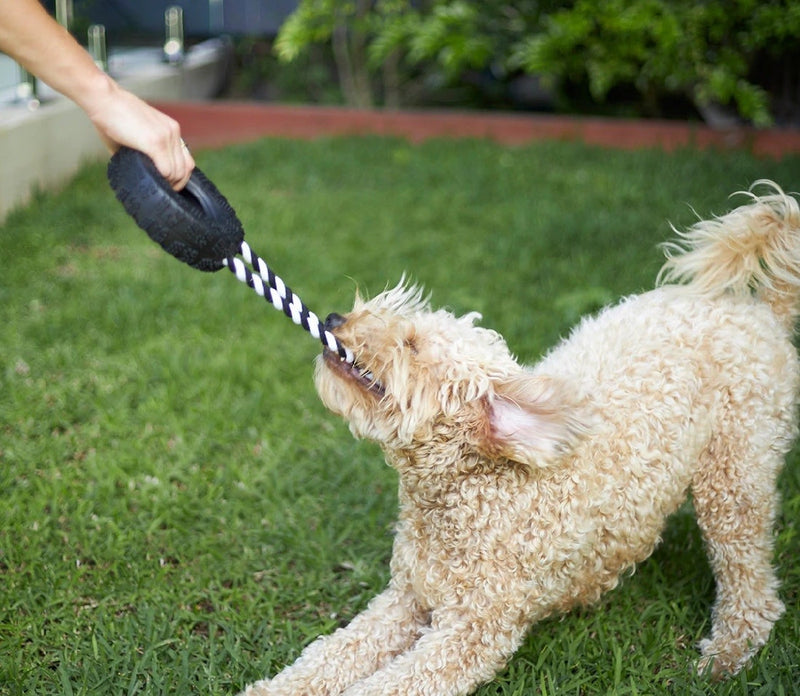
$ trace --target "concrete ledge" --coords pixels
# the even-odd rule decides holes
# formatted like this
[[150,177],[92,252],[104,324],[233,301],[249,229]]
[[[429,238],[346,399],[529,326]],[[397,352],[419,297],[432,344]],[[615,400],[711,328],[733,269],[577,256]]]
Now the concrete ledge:
[[35,190],[44,190],[61,184],[70,178],[84,161],[101,156],[105,150],[95,131],[82,111],[71,102],[60,98],[32,112],[22,111],[24,107],[17,107],[18,113],[11,114],[3,113],[4,118],[0,122],[0,150],[3,154],[0,170],[0,223],[10,210],[27,202]]
[[[86,115],[72,102],[60,96],[54,96],[33,110],[18,104],[0,105],[0,150],[3,154],[0,164],[0,224],[11,210],[29,201],[34,191],[51,189],[62,185],[72,177],[84,162],[108,157],[108,153]],[[217,94],[225,78],[229,58],[226,45],[220,41],[208,41],[192,49],[181,66],[177,67],[159,63],[120,68],[112,71],[116,79],[129,90],[148,101],[208,98]]]

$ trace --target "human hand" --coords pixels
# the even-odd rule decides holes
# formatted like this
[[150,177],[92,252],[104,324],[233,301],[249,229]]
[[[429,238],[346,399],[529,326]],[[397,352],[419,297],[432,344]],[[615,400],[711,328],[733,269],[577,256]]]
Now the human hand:
[[84,109],[110,151],[115,152],[122,144],[140,151],[150,157],[158,170],[175,190],[183,189],[190,177],[196,163],[180,135],[180,126],[175,120],[159,111],[109,79],[107,89],[94,96],[93,100],[84,104]]

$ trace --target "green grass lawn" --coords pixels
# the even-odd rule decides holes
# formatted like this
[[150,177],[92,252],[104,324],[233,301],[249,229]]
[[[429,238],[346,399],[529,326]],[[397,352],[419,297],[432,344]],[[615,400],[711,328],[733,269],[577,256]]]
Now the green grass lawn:
[[[225,272],[204,275],[162,253],[126,216],[106,185],[103,166],[91,166],[60,193],[39,196],[0,229],[0,694],[227,694],[284,666],[311,639],[349,620],[387,581],[397,481],[373,444],[353,441],[344,424],[323,409],[310,380],[317,343]],[[302,142],[275,140],[196,155],[200,165],[236,207],[251,244],[319,316],[349,309],[356,286],[371,295],[396,282],[404,271],[431,291],[433,303],[460,313],[478,309],[524,361],[534,361],[585,313],[628,293],[651,287],[662,258],[655,246],[695,218],[728,210],[728,194],[766,176],[790,190],[800,189],[800,158],[766,162],[743,154],[619,152],[573,144],[539,144],[511,149],[480,141],[432,141],[416,147],[395,139],[357,138]],[[781,477],[783,501],[775,551],[788,611],[750,669],[731,682],[713,687],[691,674],[696,643],[708,629],[714,589],[698,532],[688,507],[672,517],[655,554],[596,607],[536,625],[507,670],[479,694],[794,694],[800,667],[800,453],[795,453]]]

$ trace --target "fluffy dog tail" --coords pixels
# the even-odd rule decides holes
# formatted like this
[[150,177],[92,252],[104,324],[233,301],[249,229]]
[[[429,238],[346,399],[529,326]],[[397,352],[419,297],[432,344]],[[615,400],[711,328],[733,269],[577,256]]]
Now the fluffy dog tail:
[[[797,318],[800,302],[800,208],[796,199],[786,194],[773,182],[761,180],[754,183],[749,192],[739,192],[750,197],[751,201],[721,217],[698,222],[685,232],[677,232],[680,240],[663,245],[667,259],[658,276],[658,284],[681,283],[698,293],[711,296],[726,294],[752,295],[769,304],[778,318],[791,330]],[[756,187],[764,187],[768,190],[763,196],[753,192]]]

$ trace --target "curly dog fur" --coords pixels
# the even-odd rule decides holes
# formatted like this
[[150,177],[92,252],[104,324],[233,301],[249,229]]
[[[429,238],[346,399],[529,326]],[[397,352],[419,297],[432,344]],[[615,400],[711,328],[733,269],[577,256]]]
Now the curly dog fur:
[[329,317],[328,326],[357,355],[357,367],[350,367],[328,352],[319,358],[315,378],[318,391],[327,408],[346,418],[354,435],[379,441],[389,462],[399,473],[400,510],[388,588],[346,627],[309,645],[293,666],[246,689],[249,695],[437,696],[467,694],[502,668],[536,620],[591,602],[616,585],[622,572],[651,555],[668,516],[691,494],[717,583],[710,635],[702,643],[698,668],[719,677],[736,673],[765,642],[783,609],[772,564],[772,529],[778,502],[776,478],[794,438],[800,372],[792,338],[800,297],[800,214],[797,201],[767,181],[768,191],[720,218],[699,222],[668,246],[657,289],[625,300],[582,322],[571,335],[532,368],[518,364],[497,332],[475,326],[476,313],[461,317],[431,309],[418,290],[401,284],[367,302],[358,298],[350,315]]

